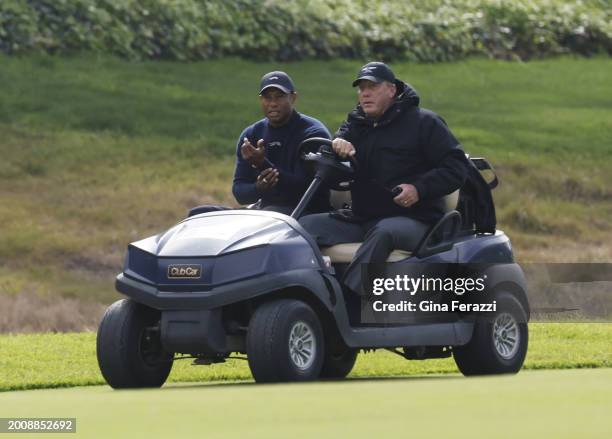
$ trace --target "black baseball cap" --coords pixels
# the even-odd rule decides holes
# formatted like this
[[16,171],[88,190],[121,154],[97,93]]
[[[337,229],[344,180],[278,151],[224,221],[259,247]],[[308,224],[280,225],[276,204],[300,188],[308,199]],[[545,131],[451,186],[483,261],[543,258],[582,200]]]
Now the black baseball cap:
[[393,72],[385,63],[379,62],[370,62],[362,67],[359,72],[356,80],[352,84],[353,88],[358,85],[359,81],[364,80],[368,80],[376,83],[380,83],[386,81],[393,83],[397,80]]
[[261,95],[265,89],[272,88],[272,87],[277,88],[288,94],[295,92],[295,88],[292,80],[289,75],[284,72],[280,71],[273,71],[264,75],[261,80],[260,89],[259,95]]

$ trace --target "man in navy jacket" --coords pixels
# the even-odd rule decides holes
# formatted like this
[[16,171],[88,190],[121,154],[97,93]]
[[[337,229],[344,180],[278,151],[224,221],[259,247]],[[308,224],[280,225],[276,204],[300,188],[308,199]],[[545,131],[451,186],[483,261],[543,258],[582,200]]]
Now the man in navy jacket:
[[300,221],[321,247],[348,242],[363,242],[345,273],[344,284],[359,294],[367,294],[361,284],[363,263],[384,263],[392,250],[397,249],[413,251],[428,229],[444,215],[443,196],[461,187],[467,176],[468,162],[458,142],[442,118],[431,111],[419,107],[419,97],[411,86],[397,79],[391,69],[385,63],[373,62],[363,66],[352,86],[358,87],[359,103],[339,129],[333,142],[333,148],[341,157],[354,156],[360,166],[351,190],[353,213],[358,220],[345,222],[325,214],[305,216]]
[[[250,204],[260,200],[260,208],[288,214],[295,208],[311,181],[304,169],[304,165],[298,154],[299,143],[308,138],[317,137],[332,138],[326,127],[318,120],[300,113],[294,109],[297,96],[292,79],[285,72],[274,71],[262,76],[259,95],[264,118],[248,127],[241,133],[237,143],[237,158],[232,190],[237,201],[241,204]],[[308,206],[308,212],[323,212],[329,210],[329,191],[321,187]]]

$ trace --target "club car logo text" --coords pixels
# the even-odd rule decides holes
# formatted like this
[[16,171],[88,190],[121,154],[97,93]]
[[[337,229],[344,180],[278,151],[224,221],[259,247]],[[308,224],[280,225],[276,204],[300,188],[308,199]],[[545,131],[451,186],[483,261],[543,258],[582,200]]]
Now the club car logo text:
[[168,265],[167,277],[170,279],[198,279],[201,277],[202,269],[201,265],[191,264],[179,264],[175,265]]

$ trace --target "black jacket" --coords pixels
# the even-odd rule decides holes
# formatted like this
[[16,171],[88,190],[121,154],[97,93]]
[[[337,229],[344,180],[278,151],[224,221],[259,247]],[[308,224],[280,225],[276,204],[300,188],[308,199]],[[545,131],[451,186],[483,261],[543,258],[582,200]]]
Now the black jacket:
[[[360,165],[352,191],[352,207],[356,215],[371,218],[394,216],[408,216],[421,221],[432,223],[438,220],[445,213],[441,197],[461,187],[467,176],[468,162],[462,149],[442,118],[431,111],[419,108],[419,97],[414,89],[406,83],[397,80],[398,91],[395,102],[378,121],[368,119],[359,104],[347,117],[335,135],[350,141],[355,147],[357,160]],[[392,187],[402,183],[413,184],[418,190],[420,201],[409,208],[402,208],[393,202]]]

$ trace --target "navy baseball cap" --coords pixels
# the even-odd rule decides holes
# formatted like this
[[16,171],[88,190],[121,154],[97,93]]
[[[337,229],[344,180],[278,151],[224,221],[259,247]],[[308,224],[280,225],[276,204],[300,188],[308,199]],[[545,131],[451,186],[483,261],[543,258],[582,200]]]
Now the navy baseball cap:
[[280,71],[274,71],[266,74],[262,77],[260,87],[260,95],[267,89],[272,87],[277,88],[288,94],[295,92],[295,88],[292,80],[289,75],[284,72]]
[[368,80],[376,83],[380,83],[386,81],[393,83],[397,80],[393,72],[385,63],[379,62],[370,62],[362,67],[359,72],[356,80],[352,84],[353,88],[358,85],[359,81],[364,80]]

